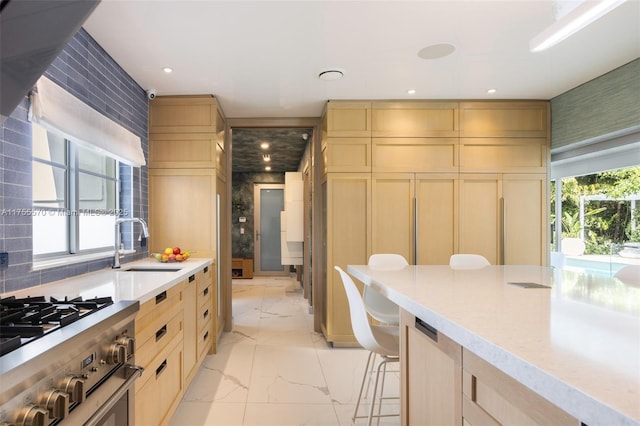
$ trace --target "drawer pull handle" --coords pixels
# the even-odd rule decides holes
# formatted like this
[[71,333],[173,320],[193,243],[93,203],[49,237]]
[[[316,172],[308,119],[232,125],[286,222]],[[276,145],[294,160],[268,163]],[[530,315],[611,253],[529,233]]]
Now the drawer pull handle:
[[209,288],[208,287],[204,289],[203,295],[206,296],[207,296],[209,292]]
[[195,281],[195,275],[191,275],[190,277],[189,275],[188,282],[190,283],[194,281]]
[[205,319],[207,318],[209,314],[209,310],[208,309],[204,312],[203,317]]
[[415,322],[415,328],[422,332],[424,334],[431,339],[436,342],[438,341],[438,333],[437,329],[436,329],[424,321],[416,317]]
[[166,324],[163,326],[155,333],[156,341],[157,343],[167,332],[167,326]]
[[156,294],[155,303],[158,304],[167,299],[167,293],[168,292],[164,291],[163,292],[157,295]]
[[203,341],[206,341],[208,339],[209,333],[208,331],[207,331],[204,336],[203,339]]
[[208,273],[209,269],[208,266],[205,266],[203,271],[205,274]]
[[156,378],[164,371],[167,365],[167,360],[165,359],[156,370]]

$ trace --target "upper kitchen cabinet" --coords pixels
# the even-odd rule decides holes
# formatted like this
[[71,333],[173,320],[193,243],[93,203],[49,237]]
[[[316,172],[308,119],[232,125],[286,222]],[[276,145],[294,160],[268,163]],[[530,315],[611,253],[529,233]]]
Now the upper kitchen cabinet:
[[323,173],[334,172],[371,172],[371,138],[363,138],[359,137],[347,138],[334,138],[325,139],[322,145]]
[[222,174],[226,173],[225,150],[225,121],[223,113],[214,97],[207,95],[203,96],[171,96],[159,97],[151,101],[149,112],[149,168],[217,168]]
[[545,101],[498,101],[492,102],[471,101],[467,102],[460,102],[460,137],[536,137],[547,138],[549,131],[549,103]]
[[459,141],[458,137],[446,138],[417,138],[394,137],[390,138],[371,138],[371,172],[421,172],[458,173],[458,149]]
[[372,124],[371,137],[458,137],[458,102],[409,101],[401,102],[372,102],[371,117]]
[[328,137],[371,137],[371,103],[359,101],[328,101],[325,116],[326,123],[325,124],[326,132]]
[[492,173],[500,172],[521,173],[545,173],[547,169],[549,142],[547,138],[490,137],[460,138],[460,172],[469,172]]

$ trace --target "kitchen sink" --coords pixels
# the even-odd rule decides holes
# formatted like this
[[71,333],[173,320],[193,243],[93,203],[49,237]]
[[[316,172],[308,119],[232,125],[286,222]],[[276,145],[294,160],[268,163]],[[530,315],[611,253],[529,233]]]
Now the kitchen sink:
[[144,267],[129,267],[131,268],[123,269],[123,271],[132,272],[176,272],[181,270],[181,268],[164,268]]

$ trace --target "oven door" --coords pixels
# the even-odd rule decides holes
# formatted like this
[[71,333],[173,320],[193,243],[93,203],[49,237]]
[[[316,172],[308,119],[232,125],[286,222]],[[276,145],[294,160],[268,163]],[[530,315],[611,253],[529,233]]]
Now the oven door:
[[130,364],[123,364],[117,371],[95,389],[87,396],[86,400],[70,413],[69,419],[71,424],[81,424],[85,426],[134,426],[134,383],[142,374],[144,368]]

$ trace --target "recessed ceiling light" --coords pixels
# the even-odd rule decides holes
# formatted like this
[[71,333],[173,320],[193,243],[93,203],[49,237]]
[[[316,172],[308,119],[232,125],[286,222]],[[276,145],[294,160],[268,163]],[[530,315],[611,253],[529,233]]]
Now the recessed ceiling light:
[[269,147],[269,143],[265,142],[262,142],[260,146],[263,149],[268,149]]
[[271,160],[271,158],[269,154],[264,154],[263,156],[263,160],[266,162],[270,162]]
[[416,90],[414,89],[411,89],[407,90],[407,93],[410,95],[412,95],[416,94]]
[[326,70],[319,73],[318,76],[321,80],[328,81],[334,81],[340,79],[344,76],[344,71],[337,69],[328,69],[330,70]]
[[497,89],[493,88],[489,89],[487,91],[488,94],[495,94],[497,91]]
[[442,58],[447,56],[451,54],[455,51],[455,47],[451,44],[445,43],[441,43],[428,46],[420,50],[417,55],[423,59],[429,60]]
[[169,74],[167,73],[172,73],[173,69],[169,67],[165,67],[162,69],[165,73]]
[[266,166],[265,169],[265,171],[271,171],[271,167],[270,166]]

